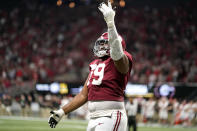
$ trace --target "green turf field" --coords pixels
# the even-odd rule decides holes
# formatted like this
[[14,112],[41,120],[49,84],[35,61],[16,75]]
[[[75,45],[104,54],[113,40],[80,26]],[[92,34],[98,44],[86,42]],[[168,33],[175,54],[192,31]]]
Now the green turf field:
[[[55,129],[52,129],[48,126],[47,119],[30,118],[12,117],[1,117],[0,115],[0,131],[84,131],[86,130],[87,122],[88,121],[76,120],[65,120],[61,121]],[[177,128],[162,127],[164,128],[158,127],[148,127],[140,126],[139,128],[138,126],[138,131],[197,131],[197,128],[181,128],[175,127]],[[130,130],[132,131],[132,129]]]

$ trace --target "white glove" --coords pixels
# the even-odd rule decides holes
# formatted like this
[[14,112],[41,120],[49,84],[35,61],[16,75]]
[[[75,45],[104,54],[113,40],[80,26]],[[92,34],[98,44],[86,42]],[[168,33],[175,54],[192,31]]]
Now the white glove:
[[51,113],[51,116],[50,116],[48,121],[49,125],[51,128],[55,128],[55,127],[64,115],[65,114],[63,110],[64,109],[60,109],[58,110],[49,112]]
[[108,4],[107,6],[104,2],[100,4],[98,8],[103,14],[105,20],[107,24],[108,28],[110,28],[114,26],[114,22],[115,12],[112,8],[112,6],[110,0],[108,0]]

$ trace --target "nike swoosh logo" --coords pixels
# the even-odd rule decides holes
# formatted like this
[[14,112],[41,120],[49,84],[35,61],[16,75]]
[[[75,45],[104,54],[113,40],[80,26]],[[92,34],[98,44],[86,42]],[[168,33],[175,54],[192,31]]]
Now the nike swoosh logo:
[[98,123],[98,125],[105,124],[103,123]]

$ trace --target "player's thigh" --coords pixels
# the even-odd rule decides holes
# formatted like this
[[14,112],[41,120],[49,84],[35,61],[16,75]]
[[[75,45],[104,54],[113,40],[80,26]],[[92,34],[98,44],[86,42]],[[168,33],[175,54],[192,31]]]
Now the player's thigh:
[[104,117],[100,118],[99,122],[98,122],[97,126],[96,126],[94,131],[126,131],[127,125],[127,119],[125,117],[121,116],[120,118],[120,115],[118,119],[118,117],[114,118],[116,117]]
[[87,131],[126,131],[127,125],[127,117],[125,113],[118,112],[120,113],[114,112],[112,116],[110,117],[102,117],[94,119],[90,119],[89,123],[88,124]]
[[113,124],[112,131],[126,131],[127,129],[127,123],[128,121],[126,113],[121,112],[120,111],[118,116],[118,112],[116,113],[115,111],[115,114],[113,116]]
[[113,119],[110,117],[103,117],[99,119],[97,120],[99,120],[97,125],[95,129],[95,131],[112,131],[113,125]]
[[112,125],[113,121],[112,123],[112,118],[110,117],[98,117],[100,118],[90,119],[88,124],[87,131],[111,131]]

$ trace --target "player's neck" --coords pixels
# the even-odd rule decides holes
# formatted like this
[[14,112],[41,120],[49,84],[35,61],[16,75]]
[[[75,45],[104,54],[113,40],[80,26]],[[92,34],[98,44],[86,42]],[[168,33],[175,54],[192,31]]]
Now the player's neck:
[[109,56],[105,56],[103,57],[99,58],[103,61],[109,58]]

